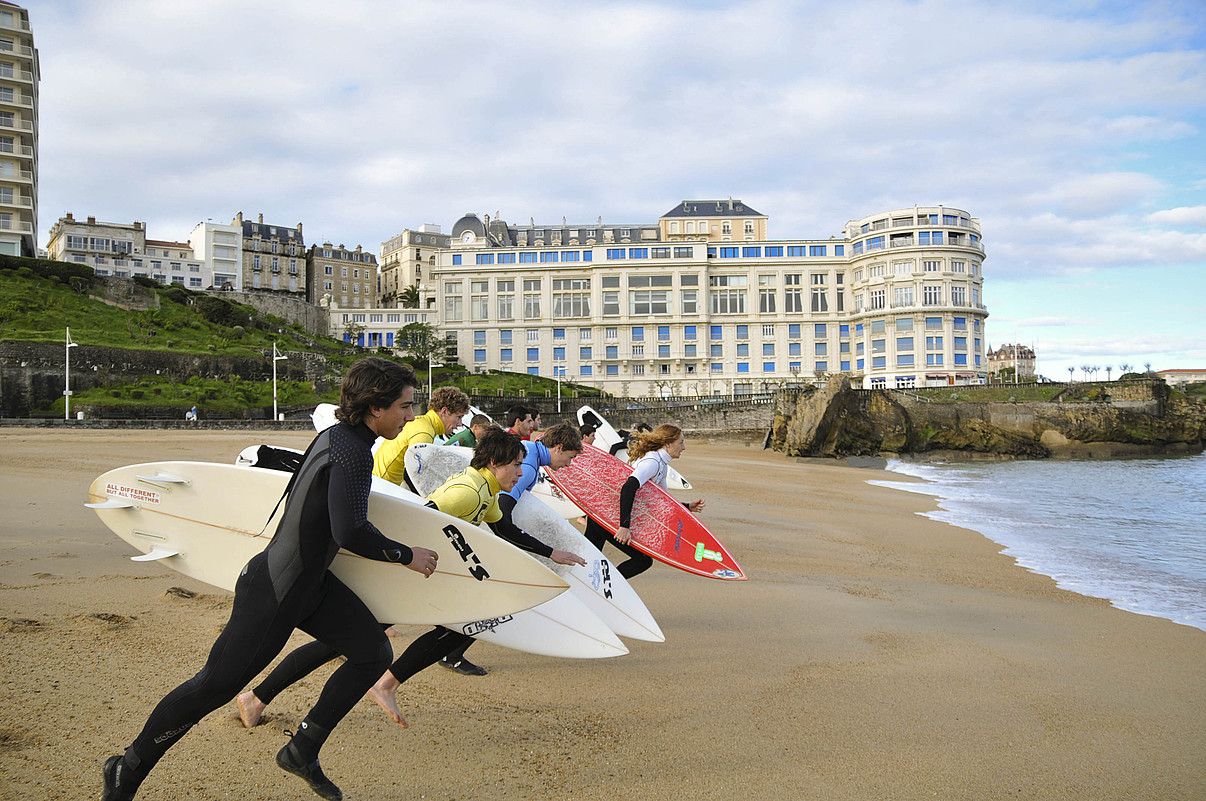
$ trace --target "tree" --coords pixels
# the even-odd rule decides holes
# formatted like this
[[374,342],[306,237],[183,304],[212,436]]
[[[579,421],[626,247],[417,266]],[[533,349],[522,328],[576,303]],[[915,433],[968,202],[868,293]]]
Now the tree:
[[1067,367],[1069,374],[1069,383],[1072,383],[1074,379],[1074,375],[1075,367]]
[[1120,379],[1132,370],[1132,365],[1128,363],[1122,363],[1119,365],[1120,375]]
[[343,330],[349,344],[353,345],[357,345],[358,339],[365,331],[365,325],[361,323],[352,320],[344,325]]
[[400,298],[403,308],[408,308],[417,309],[420,305],[420,292],[417,284],[413,284],[404,288],[400,294]]
[[399,347],[405,350],[418,365],[423,366],[429,361],[434,362],[440,362],[444,359],[445,341],[435,327],[427,323],[415,323],[408,324],[398,331],[396,340]]
[[1082,372],[1083,379],[1088,382],[1089,378],[1088,377],[1092,368],[1088,365],[1082,365],[1080,368]]
[[1111,377],[1113,366],[1111,365],[1106,365],[1105,369],[1107,373],[1107,381],[1112,381]]

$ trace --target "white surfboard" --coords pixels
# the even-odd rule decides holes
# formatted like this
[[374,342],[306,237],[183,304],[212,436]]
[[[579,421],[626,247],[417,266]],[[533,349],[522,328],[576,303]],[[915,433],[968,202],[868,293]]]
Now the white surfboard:
[[473,417],[479,414],[486,416],[492,423],[495,422],[490,416],[475,406],[470,405],[467,413],[462,418],[462,425],[465,427],[469,427]]
[[[268,520],[289,479],[288,473],[251,467],[195,462],[161,462],[120,467],[95,478],[89,489],[89,505],[112,531],[148,557],[190,577],[232,591],[243,565],[269,544],[285,504]],[[351,587],[382,623],[442,624],[514,614],[559,596],[568,586],[564,580],[528,554],[485,531],[427,507],[402,502],[390,495],[374,491],[370,496],[369,517],[386,536],[409,545],[429,548],[439,553],[439,568],[429,580],[401,565],[371,560],[340,550],[330,569]]]
[[[577,598],[565,593],[544,604],[516,614],[481,619],[466,623],[450,623],[444,625],[498,645],[535,654],[572,658],[605,658],[626,654],[627,650],[610,627]],[[409,490],[377,476],[372,476],[372,492],[390,496],[411,505],[425,505],[424,499]],[[250,446],[238,455],[240,460],[259,459],[261,446]],[[458,450],[466,454],[465,465],[471,456],[472,450],[441,446],[445,449]],[[597,580],[601,587],[610,574],[602,573]],[[653,633],[661,634],[649,615]],[[297,450],[279,448],[295,455],[301,455]],[[432,447],[421,443],[410,448]]]
[[[587,562],[586,567],[559,565],[543,557],[537,557],[570,584],[570,593],[578,598],[613,631],[624,637],[657,642],[664,642],[664,635],[646,606],[628,582],[616,569],[580,532],[530,492],[523,494],[513,510],[513,522],[549,546],[579,554]],[[418,490],[429,494],[451,476],[468,467],[472,452],[467,449],[428,445],[415,445],[406,454],[408,474]]]
[[[612,446],[622,441],[622,436],[596,411],[589,406],[584,405],[577,410],[577,418],[580,425],[587,422],[597,425],[595,445],[603,450],[610,452]],[[667,474],[666,483],[668,489],[690,490],[694,487],[672,466],[667,466]],[[623,461],[628,462],[627,449],[620,449],[614,455]]]

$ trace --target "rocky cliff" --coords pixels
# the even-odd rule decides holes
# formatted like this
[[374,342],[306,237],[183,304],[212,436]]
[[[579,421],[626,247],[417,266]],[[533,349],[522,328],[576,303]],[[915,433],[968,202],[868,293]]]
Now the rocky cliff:
[[822,387],[807,387],[782,391],[777,401],[771,435],[771,446],[792,456],[834,456],[945,451],[1037,458],[1058,457],[1105,457],[1152,454],[1196,453],[1202,451],[1206,433],[1206,404],[1171,391],[1161,382],[1143,382],[1112,395],[1104,392],[1051,402],[976,402],[974,387],[963,393],[970,399],[953,402],[935,402],[919,394],[897,391],[852,389],[846,376],[837,376]]

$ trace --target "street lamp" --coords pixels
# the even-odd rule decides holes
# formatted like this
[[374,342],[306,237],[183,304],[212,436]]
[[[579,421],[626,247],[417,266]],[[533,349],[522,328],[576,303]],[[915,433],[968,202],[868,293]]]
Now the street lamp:
[[442,367],[445,365],[441,362],[435,362],[433,359],[433,353],[429,350],[427,355],[428,367],[428,400],[429,404],[433,391],[433,368],[438,367]]
[[70,369],[70,348],[78,346],[71,340],[69,326],[66,330],[65,343],[65,388],[63,393],[65,398],[65,420],[70,419],[70,398],[72,394],[69,381]]
[[556,380],[557,396],[557,410],[558,414],[562,414],[561,384],[561,380],[565,370],[565,366],[554,366],[554,371]]
[[286,360],[287,356],[280,354],[274,341],[273,348],[273,360],[272,364],[273,370],[273,421],[279,420],[278,411],[277,378],[277,361]]

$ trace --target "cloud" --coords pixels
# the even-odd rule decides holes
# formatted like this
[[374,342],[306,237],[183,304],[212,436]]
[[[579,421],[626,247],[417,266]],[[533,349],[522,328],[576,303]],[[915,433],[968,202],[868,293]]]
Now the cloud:
[[1193,226],[1206,227],[1206,205],[1188,207],[1180,207],[1158,211],[1147,215],[1145,219],[1149,222],[1163,225],[1178,226]]

